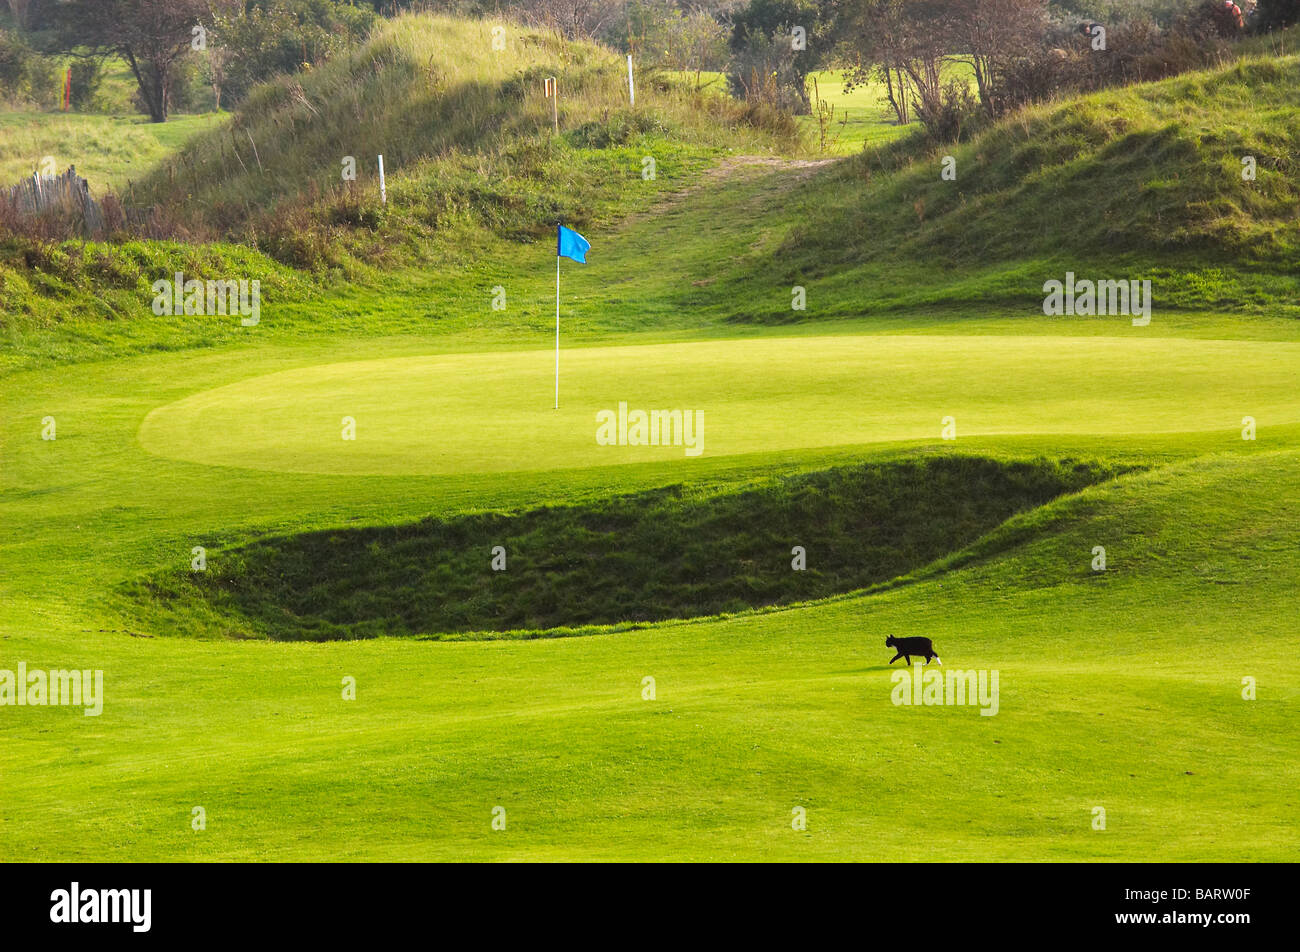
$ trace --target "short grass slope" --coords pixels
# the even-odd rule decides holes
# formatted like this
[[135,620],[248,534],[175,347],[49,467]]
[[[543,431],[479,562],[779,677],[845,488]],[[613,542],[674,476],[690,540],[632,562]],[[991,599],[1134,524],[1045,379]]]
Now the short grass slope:
[[[48,668],[83,662],[103,669],[111,692],[99,719],[72,709],[18,708],[0,722],[4,859],[69,859],[784,859],[1148,861],[1286,860],[1300,847],[1296,829],[1297,634],[1291,621],[1300,539],[1294,501],[1298,456],[1293,451],[1195,460],[1098,485],[1022,516],[1050,529],[988,561],[891,591],[802,607],[605,636],[449,645],[388,639],[325,645],[213,642],[96,632],[75,591],[96,538],[87,533],[79,551],[26,573],[30,589],[0,606],[6,658]],[[892,633],[933,637],[947,669],[1000,671],[997,714],[983,717],[976,706],[896,706],[885,638]],[[152,539],[151,514],[122,509],[116,489],[96,487],[121,532]],[[197,835],[188,822],[194,804],[207,809],[208,829]],[[509,813],[507,831],[490,829],[495,804]],[[794,807],[807,810],[807,830],[790,829]],[[1098,544],[1108,549],[1105,572],[1090,568]],[[342,678],[356,679],[357,701],[341,698]],[[1257,699],[1242,698],[1243,677],[1257,682]],[[1092,827],[1098,806],[1106,810],[1106,830]],[[50,592],[64,597],[29,611]]]

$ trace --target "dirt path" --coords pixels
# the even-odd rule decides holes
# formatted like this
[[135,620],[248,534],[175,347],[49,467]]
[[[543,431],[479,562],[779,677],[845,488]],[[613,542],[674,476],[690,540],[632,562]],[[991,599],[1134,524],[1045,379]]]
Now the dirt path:
[[699,177],[688,184],[665,193],[651,208],[624,219],[618,227],[623,228],[660,214],[682,203],[696,192],[719,185],[728,179],[747,170],[756,169],[789,170],[790,174],[781,180],[781,190],[785,190],[809,178],[819,170],[837,161],[837,158],[809,160],[803,159],[785,159],[778,157],[754,155],[727,156],[718,164],[704,171]]

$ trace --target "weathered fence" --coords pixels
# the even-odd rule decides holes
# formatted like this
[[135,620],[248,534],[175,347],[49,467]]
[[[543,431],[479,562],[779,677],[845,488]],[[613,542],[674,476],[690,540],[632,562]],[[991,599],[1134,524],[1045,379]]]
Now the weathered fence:
[[74,167],[70,166],[65,172],[57,175],[43,175],[36,173],[6,190],[9,206],[20,215],[37,216],[52,214],[65,216],[82,224],[86,237],[94,237],[104,230],[104,214],[99,204],[91,197],[87,180],[78,176]]
[[77,175],[75,168],[70,166],[65,172],[57,175],[34,174],[11,187],[0,186],[0,227],[7,225],[12,230],[39,235],[46,238],[98,238],[125,230],[142,237],[163,237],[166,230],[155,206],[125,206],[114,193],[108,193],[99,201],[91,197],[87,180]]

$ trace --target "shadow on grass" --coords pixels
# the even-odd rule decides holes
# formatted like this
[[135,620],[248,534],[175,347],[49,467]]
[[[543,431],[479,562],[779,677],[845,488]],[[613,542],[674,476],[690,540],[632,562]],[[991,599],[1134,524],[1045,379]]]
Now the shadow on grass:
[[[1013,515],[1114,476],[1111,466],[1070,461],[1002,461],[972,456],[947,455],[865,464],[701,490],[678,485],[583,505],[425,520],[398,527],[336,529],[265,539],[209,556],[205,573],[176,569],[128,585],[127,594],[146,612],[168,615],[169,628],[203,634],[205,626],[278,640],[319,640],[528,631],[564,633],[578,627],[708,616],[807,601],[868,587],[909,573],[971,543]],[[864,645],[864,650],[887,652],[884,646]]]

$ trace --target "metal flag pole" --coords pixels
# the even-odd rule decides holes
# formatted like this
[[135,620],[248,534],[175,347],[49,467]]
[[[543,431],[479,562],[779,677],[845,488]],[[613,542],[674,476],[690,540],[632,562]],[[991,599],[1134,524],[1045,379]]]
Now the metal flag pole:
[[556,281],[556,338],[555,361],[555,409],[558,409],[559,375],[559,354],[560,332],[560,256],[557,248]]

